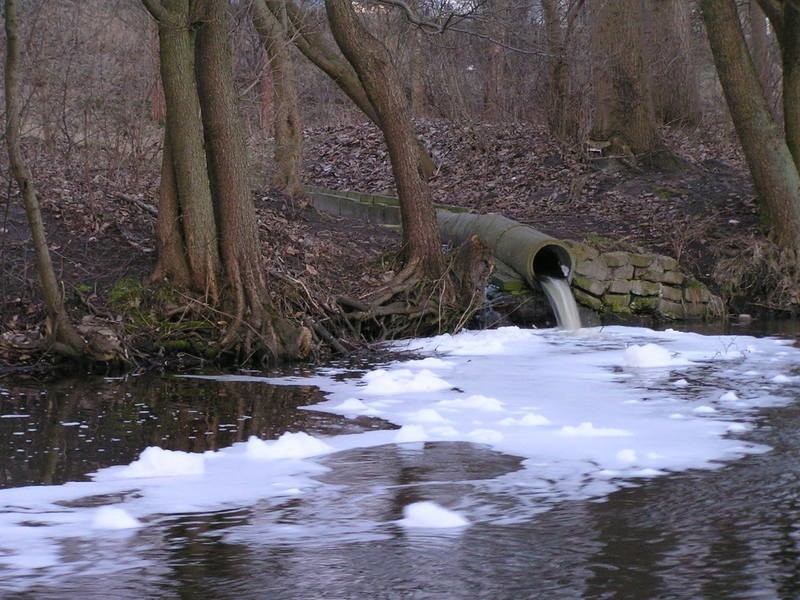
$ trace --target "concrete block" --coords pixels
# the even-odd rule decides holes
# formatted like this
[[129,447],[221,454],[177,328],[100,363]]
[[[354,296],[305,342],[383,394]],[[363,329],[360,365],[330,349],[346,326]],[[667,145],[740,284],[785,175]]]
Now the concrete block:
[[674,302],[680,303],[683,299],[683,288],[666,285],[662,285],[661,290],[661,296],[665,299]]
[[654,262],[655,256],[648,254],[640,254],[632,253],[630,256],[630,262],[634,267],[641,268],[645,268],[650,266]]
[[601,296],[608,288],[608,282],[577,275],[573,277],[572,284],[573,289],[579,289],[596,296]]
[[662,284],[643,280],[633,280],[631,283],[631,293],[638,296],[658,296],[661,292]]
[[612,252],[607,252],[602,254],[601,257],[609,267],[619,267],[630,263],[630,254],[626,252],[622,251],[616,251]]
[[631,313],[630,302],[630,296],[627,294],[612,294],[608,293],[603,296],[603,301],[605,309],[610,312],[617,313]]
[[573,289],[573,294],[575,298],[576,302],[593,310],[598,311],[603,309],[603,303],[601,299],[588,293],[587,293],[580,289]]

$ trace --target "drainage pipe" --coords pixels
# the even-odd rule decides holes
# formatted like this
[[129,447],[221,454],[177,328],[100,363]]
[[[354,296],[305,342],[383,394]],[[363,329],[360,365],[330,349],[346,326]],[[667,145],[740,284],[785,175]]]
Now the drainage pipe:
[[508,265],[521,275],[531,288],[542,277],[571,280],[573,272],[573,259],[569,248],[563,243],[529,226],[524,225],[497,214],[482,215],[467,213],[455,213],[439,209],[436,215],[442,241],[455,247],[475,235],[488,245],[496,258]]

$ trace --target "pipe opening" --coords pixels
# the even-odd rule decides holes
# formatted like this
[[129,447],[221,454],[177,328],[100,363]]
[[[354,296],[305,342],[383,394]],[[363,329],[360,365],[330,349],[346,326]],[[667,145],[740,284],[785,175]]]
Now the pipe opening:
[[572,268],[572,261],[569,253],[563,246],[553,244],[544,246],[536,253],[533,263],[533,270],[534,274],[537,278],[544,277],[567,279],[571,278]]

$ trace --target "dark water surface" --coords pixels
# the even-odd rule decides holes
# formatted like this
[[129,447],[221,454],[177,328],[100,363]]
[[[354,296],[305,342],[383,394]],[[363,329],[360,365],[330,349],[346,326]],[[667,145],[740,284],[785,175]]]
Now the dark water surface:
[[[0,598],[775,598],[800,599],[800,404],[762,410],[758,427],[747,438],[773,447],[771,452],[749,456],[714,471],[691,471],[649,480],[643,485],[620,490],[601,501],[561,501],[521,522],[505,525],[494,519],[451,533],[413,532],[395,525],[405,505],[424,496],[445,503],[466,493],[491,495],[486,505],[516,507],[517,499],[475,484],[519,469],[521,460],[466,443],[427,443],[411,450],[393,445],[348,451],[321,459],[330,470],[319,478],[340,488],[332,508],[329,497],[301,496],[272,504],[197,515],[174,515],[125,537],[68,543],[64,556],[94,553],[101,557],[134,550],[143,557],[141,566],[98,577],[71,573],[52,580],[35,576],[26,592],[8,582],[0,566]],[[42,386],[0,387],[0,488],[80,480],[103,466],[130,463],[148,445],[192,451],[215,450],[254,435],[273,438],[287,430],[314,434],[354,432],[388,425],[376,419],[352,420],[299,408],[323,399],[315,388],[146,376],[120,379],[89,379]],[[328,528],[294,542],[276,534],[275,527],[324,522]],[[259,521],[269,511],[280,511],[280,519]]]

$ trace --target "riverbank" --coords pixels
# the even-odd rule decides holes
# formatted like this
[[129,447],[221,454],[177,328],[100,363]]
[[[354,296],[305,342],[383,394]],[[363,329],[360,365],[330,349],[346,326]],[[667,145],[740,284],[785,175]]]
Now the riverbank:
[[[681,159],[681,169],[663,170],[634,166],[623,167],[584,148],[563,149],[540,127],[528,125],[465,125],[432,120],[418,123],[419,132],[440,167],[430,182],[436,201],[480,212],[498,212],[560,238],[584,240],[614,248],[655,252],[675,258],[684,270],[723,298],[729,313],[763,313],[781,316],[796,315],[798,298],[797,264],[783,264],[757,229],[754,192],[737,146],[706,132],[664,131],[666,146]],[[31,147],[35,179],[47,227],[51,250],[73,318],[119,331],[126,321],[122,310],[111,301],[119,281],[145,281],[155,262],[154,228],[158,188],[158,147],[138,156],[109,156],[107,151]],[[391,278],[400,240],[396,231],[315,211],[302,201],[292,202],[257,182],[269,180],[269,140],[252,150],[260,171],[253,191],[261,226],[263,256],[271,274],[273,299],[286,308],[284,284],[303,290],[322,309],[334,307],[336,294],[357,298]],[[6,373],[37,363],[44,319],[24,211],[15,198],[4,207],[0,261],[4,275],[0,284],[0,368]],[[342,124],[306,130],[306,183],[330,188],[393,193],[391,172],[379,132],[368,124]]]

